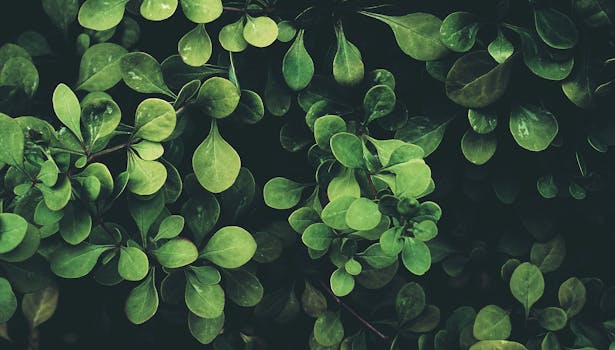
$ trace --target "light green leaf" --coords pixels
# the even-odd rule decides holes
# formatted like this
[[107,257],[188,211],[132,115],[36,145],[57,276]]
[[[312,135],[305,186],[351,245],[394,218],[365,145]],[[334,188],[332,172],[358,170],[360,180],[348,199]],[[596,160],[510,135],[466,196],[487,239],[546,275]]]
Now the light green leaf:
[[241,167],[241,161],[239,156],[232,146],[223,139],[218,130],[215,120],[212,120],[210,132],[206,139],[201,143],[193,154],[192,163],[193,169],[198,180],[201,185],[210,192],[217,193],[223,192],[232,186],[239,174]]
[[122,247],[120,250],[120,255],[118,263],[118,272],[121,277],[129,281],[139,281],[146,277],[149,270],[149,263],[147,255],[140,249],[136,247]]
[[500,29],[498,29],[498,33],[496,38],[488,46],[488,51],[495,61],[501,64],[505,62],[514,52],[514,47],[512,43],[508,40]]
[[361,193],[361,189],[359,184],[355,177],[355,173],[354,169],[347,168],[343,168],[341,172],[334,178],[332,179],[327,188],[327,194],[328,198],[332,201],[338,198],[347,196],[357,198],[359,198]]
[[256,250],[256,242],[249,232],[242,228],[237,226],[228,226],[220,229],[213,235],[201,253],[200,257],[204,258],[223,268],[236,268],[241,266],[248,262],[253,256]]
[[0,147],[0,162],[17,167],[22,167],[24,155],[24,146],[25,142],[24,137],[24,132],[18,123],[12,118],[0,112],[0,140],[2,140],[2,147]]
[[541,107],[534,105],[518,105],[516,104],[512,106],[509,122],[509,127],[515,141],[522,147],[528,150],[537,152],[545,150],[555,138],[558,132],[559,128],[557,120],[551,112]]
[[85,276],[93,269],[102,253],[112,248],[111,246],[99,245],[95,245],[84,243],[77,246],[70,246],[66,245],[59,248],[51,255],[50,262],[51,270],[57,275],[63,278],[79,278]]
[[161,66],[155,58],[146,53],[140,52],[133,52],[123,56],[120,61],[120,67],[123,80],[131,89],[141,93],[157,93],[166,95],[175,99],[175,94],[170,90],[164,81]]
[[157,241],[161,239],[171,239],[177,237],[182,231],[184,227],[184,218],[179,215],[171,215],[167,217],[160,223],[158,231],[153,241]]
[[306,186],[288,179],[281,177],[277,177],[268,181],[263,188],[263,195],[265,203],[270,207],[277,209],[288,209],[297,205],[301,199],[301,195]]
[[82,4],[78,14],[78,20],[81,25],[86,28],[98,31],[102,31],[110,29],[118,25],[121,21],[124,15],[125,7],[129,0],[88,0]]
[[314,338],[321,346],[333,346],[340,343],[343,339],[344,335],[344,328],[338,313],[327,311],[319,316],[314,325]]
[[545,285],[543,276],[540,270],[534,265],[530,263],[523,263],[514,270],[510,280],[510,290],[513,295],[523,306],[525,310],[525,316],[528,317],[531,308],[540,298],[543,294]]
[[479,311],[474,322],[473,331],[474,337],[479,340],[502,340],[507,339],[510,335],[512,327],[508,313],[497,305],[487,305]]
[[223,12],[222,0],[180,0],[180,1],[184,15],[191,21],[197,23],[208,23],[212,22],[221,16]]
[[316,142],[321,149],[328,150],[330,147],[330,140],[332,136],[338,133],[343,132],[347,130],[346,124],[344,120],[338,116],[334,115],[325,115],[315,120],[314,126],[314,135]]
[[363,149],[363,142],[355,135],[350,133],[342,132],[332,136],[330,140],[330,146],[333,154],[340,163],[346,167],[351,168],[364,168]]
[[200,317],[207,318],[214,318],[218,317],[223,313],[225,302],[225,295],[224,291],[219,284],[206,284],[199,280],[192,272],[186,271],[185,303],[190,311]]
[[240,52],[245,50],[248,46],[248,42],[244,38],[243,34],[244,26],[244,17],[242,17],[235,22],[226,25],[220,30],[219,35],[219,40],[223,48],[228,51],[233,52]]
[[254,18],[248,14],[246,17],[247,21],[243,29],[243,37],[248,43],[256,47],[262,48],[271,45],[276,39],[278,35],[278,27],[275,21],[268,17],[264,16]]
[[144,323],[154,316],[158,308],[159,302],[158,293],[155,284],[155,270],[152,268],[144,281],[130,292],[126,301],[125,310],[127,317],[133,324],[142,324]]
[[339,22],[335,29],[337,44],[337,49],[333,63],[333,76],[338,83],[343,86],[353,86],[361,83],[364,77],[364,65],[359,49],[346,38],[341,22]]
[[162,163],[155,161],[142,160],[134,151],[128,151],[128,161],[127,170],[129,175],[128,188],[132,193],[139,195],[150,195],[156,193],[164,184],[167,178],[167,172],[165,167]]
[[60,226],[60,233],[64,241],[72,245],[76,245],[88,238],[92,229],[92,219],[86,207],[70,204],[64,208],[64,214],[59,224]]
[[561,306],[566,312],[569,319],[581,312],[586,302],[586,287],[577,277],[572,277],[561,284],[558,293],[558,299]]
[[368,123],[374,120],[384,117],[389,114],[392,113],[395,108],[397,99],[394,91],[388,85],[376,85],[368,90],[364,97],[363,104],[366,119]]
[[314,63],[311,57],[307,51],[304,44],[304,30],[300,29],[293,43],[283,58],[282,69],[283,76],[287,84],[292,90],[297,91],[305,89],[310,83],[314,75]]
[[135,115],[135,128],[134,137],[139,137],[149,141],[158,142],[163,141],[171,135],[176,125],[176,114],[172,105],[164,100],[153,98],[149,98],[140,103],[137,108]]
[[429,269],[431,265],[431,254],[427,245],[422,241],[409,237],[404,237],[404,246],[402,252],[402,262],[407,269],[414,274],[421,275],[425,274]]
[[355,285],[355,281],[353,276],[346,271],[344,267],[336,269],[332,274],[330,278],[330,283],[331,289],[336,296],[341,297],[345,296],[351,293]]
[[175,239],[168,241],[158,248],[152,251],[152,252],[157,259],[159,263],[168,268],[177,268],[185,266],[194,262],[198,256],[198,252],[196,246],[189,240],[182,238],[175,238]]
[[197,100],[198,105],[209,117],[221,119],[229,116],[238,106],[240,99],[240,90],[229,80],[219,77],[214,77],[205,81],[200,88]]
[[374,18],[383,22],[391,28],[395,36],[397,43],[403,52],[415,59],[421,61],[430,61],[442,58],[449,52],[440,40],[440,28],[443,22],[434,15],[420,12],[408,14],[404,16],[391,16],[369,12],[360,11],[361,14]]
[[53,95],[53,108],[55,113],[59,120],[71,130],[81,142],[83,138],[80,127],[81,113],[81,107],[78,98],[70,88],[61,82],[55,89]]
[[347,210],[345,216],[347,225],[354,230],[364,231],[372,229],[378,225],[381,219],[382,215],[379,210],[377,204],[368,198],[357,198],[350,205]]
[[302,240],[305,245],[310,248],[316,250],[327,250],[336,236],[334,232],[326,224],[320,223],[313,223],[305,229],[302,235]]
[[140,7],[140,12],[143,17],[149,20],[154,21],[161,21],[166,19],[172,16],[176,10],[178,5],[178,0],[143,0]]
[[0,254],[6,253],[16,248],[25,238],[28,227],[27,221],[19,215],[11,213],[0,213]]
[[110,89],[114,86],[122,79],[122,75],[120,67],[120,61],[127,52],[127,50],[121,46],[111,43],[101,43],[92,46],[86,50],[81,59],[79,70],[79,76],[76,89],[90,91],[102,91]]
[[203,65],[210,59],[212,52],[212,43],[210,37],[205,29],[204,25],[199,24],[180,39],[178,43],[178,51],[184,63],[188,65],[198,67]]
[[501,340],[483,340],[485,341],[480,341],[471,346],[469,350],[528,350],[525,346],[519,343],[511,341]]

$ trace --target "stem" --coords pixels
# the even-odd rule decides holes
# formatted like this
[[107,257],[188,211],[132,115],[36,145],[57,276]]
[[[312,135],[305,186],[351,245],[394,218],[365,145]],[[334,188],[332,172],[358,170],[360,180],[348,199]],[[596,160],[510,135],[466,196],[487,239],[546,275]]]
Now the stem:
[[91,154],[88,158],[88,161],[91,161],[96,158],[112,153],[116,151],[121,150],[127,148],[130,144],[128,143],[126,144],[121,144],[101,151],[96,153]]
[[372,175],[368,173],[367,176],[368,182],[375,198],[376,198],[378,193],[376,188],[371,177]]
[[224,5],[223,10],[227,11],[244,13],[245,14],[265,14],[274,12],[275,10],[274,8],[258,9],[252,9],[233,7],[225,6]]
[[339,297],[335,295],[331,289],[326,283],[319,279],[319,283],[338,305],[347,310],[351,314],[362,324],[368,329],[375,334],[384,341],[389,341],[389,337],[381,332],[377,329],[370,323],[362,317],[353,309],[342,301]]
[[30,331],[28,339],[28,345],[27,349],[30,350],[38,350],[39,348],[40,338],[40,334],[38,329],[33,327]]

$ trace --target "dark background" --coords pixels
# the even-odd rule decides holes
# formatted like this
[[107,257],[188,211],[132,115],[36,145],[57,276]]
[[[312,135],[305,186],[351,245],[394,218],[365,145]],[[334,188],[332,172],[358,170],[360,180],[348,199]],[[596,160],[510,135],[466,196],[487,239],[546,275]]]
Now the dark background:
[[[468,125],[464,109],[451,105],[444,95],[443,84],[426,75],[423,63],[414,61],[400,52],[388,27],[371,19],[358,15],[342,14],[347,37],[361,49],[367,70],[385,67],[394,73],[398,84],[398,97],[406,103],[412,116],[429,112],[436,106],[441,111],[455,116],[439,149],[426,160],[432,168],[438,190],[431,197],[442,206],[444,214],[439,234],[451,237],[463,249],[469,250],[477,240],[485,243],[484,257],[474,261],[463,279],[451,279],[436,265],[426,277],[417,278],[425,288],[430,302],[441,307],[443,318],[454,308],[461,305],[483,306],[492,302],[509,309],[514,306],[506,285],[499,279],[499,267],[505,260],[495,251],[502,233],[528,236],[519,221],[519,213],[535,210],[550,211],[557,222],[557,231],[567,237],[568,254],[565,264],[549,277],[544,299],[554,301],[558,285],[569,276],[598,276],[608,285],[613,284],[613,216],[612,155],[588,156],[588,164],[605,174],[607,187],[581,203],[572,199],[542,200],[535,191],[535,178],[547,169],[569,170],[573,154],[568,148],[537,153],[520,150],[508,132],[507,120],[500,119],[497,156],[485,167],[471,166],[460,152],[459,142]],[[60,281],[60,303],[54,317],[41,327],[41,349],[126,349],[140,347],[155,349],[191,349],[204,348],[190,336],[186,322],[186,311],[161,305],[158,314],[144,325],[134,326],[126,318],[123,311],[124,301],[132,285],[126,283],[113,287],[102,287],[89,278]],[[41,76],[41,83],[31,114],[52,120],[51,92],[59,81],[72,85],[76,81],[80,57],[74,53],[72,42],[64,42],[59,32],[52,28],[38,0],[23,0],[6,2],[0,10],[0,43],[11,42],[24,30],[37,30],[46,36],[57,55],[37,58],[35,62]],[[289,153],[279,145],[279,129],[288,118],[304,118],[304,113],[296,106],[284,117],[267,116],[259,124],[245,126],[229,123],[221,124],[222,135],[238,150],[244,166],[250,169],[261,187],[270,177],[283,176],[302,181],[313,181],[313,170],[306,165],[305,152]],[[507,98],[515,100],[541,98],[558,117],[560,135],[577,147],[584,147],[578,139],[587,126],[589,117],[565,99],[557,82],[546,82],[533,76],[519,64],[513,78],[512,92]],[[263,337],[271,349],[304,348],[314,321],[304,316],[289,324],[253,321],[250,312],[228,304],[227,329],[241,328]],[[330,74],[331,46],[334,42],[333,21],[327,14],[330,4],[324,0],[319,2],[286,0],[279,3],[284,17],[293,16],[308,5],[318,3],[323,9],[317,20],[307,23],[306,44],[321,74]],[[150,53],[160,61],[176,52],[176,44],[180,37],[193,27],[178,10],[172,18],[161,23],[150,22],[133,15],[141,26],[141,40],[136,49]],[[281,261],[261,268],[266,292],[301,280],[306,270],[328,276],[331,268],[330,264],[311,261],[300,246],[286,251]],[[430,0],[426,1],[390,1],[398,6],[382,10],[395,15],[423,10],[443,17],[456,10],[468,10],[495,20],[495,1]],[[264,50],[249,48],[245,58],[238,58],[242,87],[262,92],[266,67],[262,62],[281,57],[289,45],[278,43]],[[498,201],[487,178],[493,173],[504,173],[519,182],[521,190],[520,199],[515,205],[506,205]],[[134,93],[120,83],[109,92],[122,108],[124,120],[130,119],[136,106],[145,96]],[[255,229],[275,218],[284,220],[286,213],[277,213],[258,204],[255,212],[241,224]],[[24,349],[25,321],[18,317],[9,328],[16,342],[11,344],[0,341],[0,348]],[[515,25],[530,24],[529,9],[525,1],[515,1],[508,16]],[[205,120],[194,132],[186,147],[186,166],[181,175],[188,173],[192,143],[199,143],[209,130]],[[206,26],[216,46],[219,25],[235,19],[236,14],[225,14],[223,18]],[[73,40],[81,28],[73,24],[69,37]],[[408,273],[400,267],[399,279],[408,280]],[[345,317],[345,325],[357,326],[355,319]],[[111,161],[121,166],[125,160],[119,156]],[[467,196],[468,186],[479,196]],[[351,301],[358,309],[362,308],[361,302]],[[608,111],[613,105],[603,101]]]

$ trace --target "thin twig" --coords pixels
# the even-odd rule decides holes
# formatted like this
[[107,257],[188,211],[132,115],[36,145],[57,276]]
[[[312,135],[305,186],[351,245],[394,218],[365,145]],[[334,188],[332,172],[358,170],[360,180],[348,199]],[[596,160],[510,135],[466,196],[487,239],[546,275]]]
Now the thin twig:
[[382,333],[377,329],[370,323],[362,317],[353,309],[342,301],[339,297],[335,295],[331,289],[326,283],[319,279],[320,284],[336,303],[345,309],[357,319],[361,323],[367,328],[375,334],[384,341],[389,341],[389,336]]
[[271,13],[275,11],[275,8],[255,9],[250,9],[235,7],[224,6],[223,9],[226,11],[236,12],[240,12],[246,14],[262,14]]
[[97,158],[126,148],[130,146],[129,142],[126,144],[121,144],[104,150],[96,153],[91,154],[88,158],[88,161],[91,161]]

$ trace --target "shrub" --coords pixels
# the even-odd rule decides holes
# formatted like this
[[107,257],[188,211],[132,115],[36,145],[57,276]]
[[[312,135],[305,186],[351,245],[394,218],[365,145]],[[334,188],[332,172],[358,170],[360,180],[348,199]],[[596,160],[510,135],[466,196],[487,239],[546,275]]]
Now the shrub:
[[[608,147],[615,144],[612,91],[615,86],[613,4],[606,0],[461,2],[441,0],[424,3],[335,0],[310,1],[132,0],[40,0],[6,11],[23,21],[7,29],[0,52],[0,337],[17,348],[62,347],[59,332],[45,332],[45,327],[75,328],[75,319],[60,318],[61,310],[102,302],[102,310],[77,310],[98,329],[102,316],[119,325],[97,333],[108,339],[96,345],[86,334],[80,346],[198,346],[209,343],[215,349],[435,349],[506,350],[615,349],[615,297],[611,275],[613,160]],[[148,341],[118,339],[125,320],[144,327]],[[95,281],[100,287],[70,281],[82,278]]]

